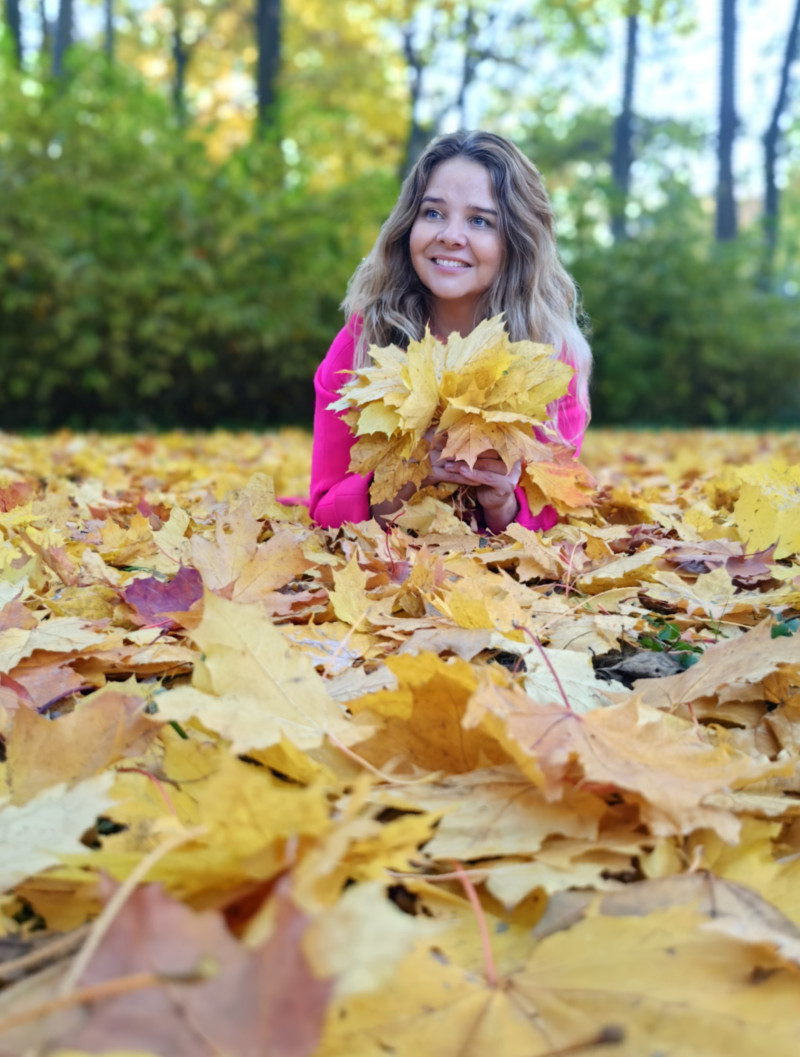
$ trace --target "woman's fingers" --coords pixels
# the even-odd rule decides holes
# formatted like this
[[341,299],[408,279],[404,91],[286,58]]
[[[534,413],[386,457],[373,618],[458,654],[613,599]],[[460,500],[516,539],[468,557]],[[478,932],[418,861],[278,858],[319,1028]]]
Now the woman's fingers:
[[444,462],[443,467],[449,473],[453,473],[464,483],[475,485],[482,485],[507,487],[510,483],[513,489],[518,482],[521,474],[521,464],[518,460],[508,471],[502,460],[479,458],[471,469],[464,461],[454,462]]

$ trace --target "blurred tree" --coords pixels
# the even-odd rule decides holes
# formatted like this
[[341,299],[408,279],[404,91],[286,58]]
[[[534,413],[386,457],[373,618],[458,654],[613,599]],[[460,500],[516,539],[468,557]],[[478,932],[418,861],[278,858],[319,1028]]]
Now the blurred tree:
[[104,49],[107,61],[110,65],[114,60],[115,56],[115,25],[114,0],[103,0],[104,20]]
[[[419,0],[407,3],[404,17],[399,19],[410,95],[410,126],[400,173],[408,171],[429,139],[447,127],[465,127],[484,120],[477,110],[488,111],[487,101],[494,98],[497,111],[523,111],[525,96],[535,97],[539,59],[578,52],[582,48],[596,49],[591,32],[601,24],[599,19],[581,17],[592,8],[583,0],[507,0],[502,5],[495,0],[451,0],[447,3]],[[485,105],[477,109],[473,104],[480,88]]]
[[19,0],[6,0],[4,5],[6,20],[11,37],[13,50],[17,66],[21,69],[23,61],[23,51],[21,29],[21,17],[20,4]]
[[[258,127],[259,83],[267,95],[263,113],[268,115],[274,98],[281,118],[271,137],[283,141],[285,178],[296,183],[330,184],[372,170],[398,167],[408,114],[402,55],[395,39],[387,39],[387,27],[400,0],[365,0],[361,3],[333,4],[326,0],[262,0],[266,17],[261,20],[257,0],[165,0],[148,8],[140,18],[127,20],[118,30],[120,60],[143,72],[151,83],[167,86],[176,100],[178,113],[186,113],[190,134],[201,139],[213,157],[221,159],[251,141]],[[259,48],[259,26],[265,35],[268,50]]]
[[717,154],[718,170],[716,201],[716,225],[715,229],[717,241],[728,241],[736,237],[738,228],[733,169],[733,150],[738,124],[735,101],[737,32],[736,9],[736,0],[720,0],[721,24],[720,99]]
[[49,17],[45,0],[39,0],[38,5],[38,9],[40,32],[40,59],[44,62],[47,56],[52,54],[55,31],[55,24]]
[[278,84],[281,60],[281,0],[256,0],[256,25],[258,49],[256,85],[257,89],[257,127],[259,134],[263,134],[269,127],[278,128]]
[[371,0],[359,3],[333,4],[328,0],[284,0],[285,26],[282,71],[282,99],[283,143],[288,179],[315,187],[334,186],[369,173],[395,172],[399,167],[406,134],[409,111],[404,65],[399,42],[391,33],[399,9],[407,7],[406,0]]
[[788,103],[790,79],[792,67],[798,55],[798,47],[800,43],[800,0],[797,0],[792,16],[784,51],[779,80],[779,87],[770,122],[763,138],[765,174],[764,223],[766,247],[765,271],[768,277],[772,270],[777,246],[779,223],[779,190],[776,171],[781,142],[782,124]]
[[173,70],[172,95],[175,112],[179,124],[185,125],[187,116],[186,109],[186,76],[191,53],[191,47],[185,39],[185,6],[183,0],[173,0],[172,8],[173,16],[172,50]]
[[754,279],[758,264],[757,243],[744,234],[733,243],[720,244],[708,239],[706,217],[691,193],[675,194],[661,212],[652,214],[639,236],[604,248],[595,241],[583,241],[572,267],[592,316],[592,343],[595,359],[592,393],[593,420],[597,425],[640,426],[794,427],[800,417],[800,362],[796,350],[800,313],[799,301],[759,287]]
[[623,97],[621,110],[614,122],[613,150],[611,168],[614,187],[611,214],[611,230],[614,241],[622,241],[626,236],[626,224],[625,213],[630,187],[630,178],[633,155],[632,145],[634,116],[633,111],[634,86],[638,51],[637,47],[640,11],[638,0],[633,0],[626,16],[626,42],[623,81]]
[[64,64],[67,53],[72,44],[74,25],[73,0],[60,0],[53,47],[52,67],[54,78],[59,79],[63,77],[65,70]]
[[[410,116],[409,129],[400,175],[406,175],[429,140],[441,130],[443,121],[448,113],[454,112],[460,128],[468,127],[467,102],[468,93],[476,78],[480,64],[498,57],[493,45],[489,44],[501,7],[495,3],[478,3],[473,1],[468,3],[433,5],[418,2],[401,27],[403,50],[407,65],[410,97]],[[428,74],[437,72],[437,57],[443,46],[460,51],[461,63],[452,63],[450,69],[452,82],[434,107],[424,87]],[[519,28],[519,15],[511,20]]]

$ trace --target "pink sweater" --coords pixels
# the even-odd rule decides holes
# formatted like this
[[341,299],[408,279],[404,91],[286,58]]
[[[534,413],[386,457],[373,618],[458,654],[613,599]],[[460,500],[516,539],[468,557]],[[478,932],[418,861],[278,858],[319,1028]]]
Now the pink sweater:
[[[352,320],[338,334],[316,373],[314,381],[316,395],[309,514],[322,527],[337,527],[346,521],[356,523],[370,518],[368,493],[372,475],[361,475],[349,472],[350,452],[356,440],[338,413],[327,410],[328,405],[337,399],[339,390],[351,377],[344,372],[352,370],[355,347],[355,337]],[[586,412],[576,397],[574,377],[568,391],[557,405],[557,424],[562,436],[579,451],[586,423]],[[559,519],[554,507],[547,506],[537,515],[532,515],[523,488],[517,488],[516,493],[520,508],[516,521],[528,529],[543,530],[551,528]]]

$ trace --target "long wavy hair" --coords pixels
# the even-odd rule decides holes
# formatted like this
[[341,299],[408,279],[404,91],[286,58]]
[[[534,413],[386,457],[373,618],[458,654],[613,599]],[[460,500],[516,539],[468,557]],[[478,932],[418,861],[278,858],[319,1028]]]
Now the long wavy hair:
[[460,156],[481,164],[489,174],[499,215],[498,224],[504,247],[504,263],[496,280],[477,306],[475,323],[503,312],[511,341],[529,340],[552,344],[557,354],[576,368],[578,397],[587,411],[591,353],[579,323],[579,294],[557,253],[554,216],[540,172],[514,144],[499,135],[482,131],[462,131],[438,137],[427,147],[403,183],[397,203],[381,229],[372,250],[355,271],[342,306],[348,318],[356,315],[362,321],[353,365],[358,368],[369,364],[369,345],[406,344],[422,338],[431,315],[430,294],[412,268],[408,237],[433,171],[440,163]]

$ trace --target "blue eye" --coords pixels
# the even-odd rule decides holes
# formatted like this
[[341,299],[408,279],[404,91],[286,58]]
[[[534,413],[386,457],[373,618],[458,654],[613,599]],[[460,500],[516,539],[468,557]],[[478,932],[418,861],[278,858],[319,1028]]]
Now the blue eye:
[[484,217],[480,216],[476,216],[472,218],[474,224],[481,227],[489,227],[490,223],[488,219]]

